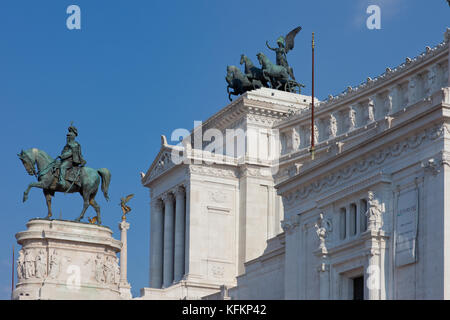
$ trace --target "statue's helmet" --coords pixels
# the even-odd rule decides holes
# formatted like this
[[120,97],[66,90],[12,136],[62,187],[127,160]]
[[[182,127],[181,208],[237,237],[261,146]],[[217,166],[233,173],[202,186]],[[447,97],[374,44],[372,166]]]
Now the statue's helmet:
[[69,132],[68,135],[72,135],[71,134],[75,136],[75,137],[78,136],[78,132],[77,128],[73,126],[73,125],[72,123],[68,129]]

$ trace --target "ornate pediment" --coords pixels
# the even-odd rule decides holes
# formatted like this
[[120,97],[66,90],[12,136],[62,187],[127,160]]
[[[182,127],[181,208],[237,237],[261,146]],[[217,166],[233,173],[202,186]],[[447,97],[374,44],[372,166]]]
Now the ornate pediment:
[[163,173],[175,166],[171,159],[172,155],[170,150],[161,150],[161,151],[155,159],[155,160],[147,173],[144,178],[144,180],[148,181],[152,180],[156,177],[161,175]]
[[142,178],[142,183],[145,185],[172,168],[177,165],[172,161],[172,154],[173,148],[167,144],[167,140],[165,136],[161,136],[161,148],[159,152],[146,174]]

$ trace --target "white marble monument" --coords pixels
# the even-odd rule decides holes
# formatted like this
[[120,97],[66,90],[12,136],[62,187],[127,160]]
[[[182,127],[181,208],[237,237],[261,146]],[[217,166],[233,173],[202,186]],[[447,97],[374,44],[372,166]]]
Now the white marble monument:
[[[314,128],[316,153],[313,161],[309,152],[311,132],[310,97],[265,88],[247,92],[197,127],[181,145],[171,145],[162,137],[161,149],[142,179],[142,184],[150,189],[151,210],[150,269],[150,286],[141,290],[142,299],[450,299],[450,203],[447,199],[450,191],[450,99],[449,52],[450,30],[446,30],[443,42],[413,58],[406,58],[404,63],[395,68],[387,68],[384,73],[325,101],[317,101]],[[215,133],[221,133],[224,139],[210,139]],[[174,163],[179,152],[185,161]],[[233,130],[233,135],[226,136],[227,130]]]

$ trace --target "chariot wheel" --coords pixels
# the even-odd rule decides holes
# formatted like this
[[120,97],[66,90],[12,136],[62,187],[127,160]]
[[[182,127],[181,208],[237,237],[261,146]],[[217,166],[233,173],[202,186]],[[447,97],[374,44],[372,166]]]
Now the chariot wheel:
[[285,84],[284,88],[286,92],[295,93],[300,93],[300,88],[298,84],[294,81],[290,80],[288,80]]

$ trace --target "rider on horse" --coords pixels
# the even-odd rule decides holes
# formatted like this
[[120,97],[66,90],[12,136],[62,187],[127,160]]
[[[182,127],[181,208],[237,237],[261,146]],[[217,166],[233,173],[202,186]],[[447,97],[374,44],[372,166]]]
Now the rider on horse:
[[61,159],[59,179],[58,183],[64,188],[66,188],[65,176],[67,170],[73,167],[77,167],[78,165],[83,166],[87,163],[83,158],[81,152],[81,147],[79,143],[75,141],[75,137],[79,135],[76,127],[71,124],[68,129],[69,133],[67,135],[67,143],[63,149],[61,155],[57,158]]

